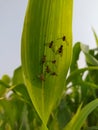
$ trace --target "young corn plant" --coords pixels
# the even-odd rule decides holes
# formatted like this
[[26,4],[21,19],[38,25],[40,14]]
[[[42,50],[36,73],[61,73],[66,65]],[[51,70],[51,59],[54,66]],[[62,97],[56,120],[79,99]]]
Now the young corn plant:
[[25,17],[22,36],[21,52],[22,65],[23,75],[26,86],[31,99],[36,111],[41,119],[43,124],[42,129],[43,130],[47,130],[47,123],[49,118],[52,111],[56,107],[60,100],[64,89],[66,76],[71,62],[72,52],[72,12],[73,0],[38,0],[40,1],[34,0],[29,0]]
[[[29,130],[33,129],[34,130],[97,130],[98,128],[98,91],[98,56],[98,48],[90,49],[88,48],[90,47],[79,42],[77,42],[73,47],[73,52],[72,63],[71,61],[72,47],[71,49],[72,37],[72,0],[47,0],[47,2],[44,0],[39,0],[39,4],[34,0],[31,1],[29,0],[26,14],[24,24],[22,39],[22,65],[15,70],[12,79],[8,75],[4,75],[0,80],[0,130],[14,130],[12,129],[25,130],[23,129]],[[79,69],[78,62],[79,56],[82,51],[85,57],[86,67]],[[93,32],[95,37],[96,44],[98,47],[98,37],[96,33],[93,28]],[[70,72],[66,79],[66,77],[69,66],[70,66]]]

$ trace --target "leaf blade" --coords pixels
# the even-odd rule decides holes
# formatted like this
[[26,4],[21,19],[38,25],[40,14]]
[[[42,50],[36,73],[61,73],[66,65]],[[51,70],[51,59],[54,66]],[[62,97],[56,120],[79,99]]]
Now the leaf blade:
[[[35,0],[31,0],[33,1],[29,1],[25,19],[22,37],[22,47],[21,45],[22,51],[22,63],[24,79],[29,93],[36,110],[44,123],[46,125],[50,114],[55,105],[57,100],[60,99],[62,92],[64,88],[65,78],[71,61],[72,49],[72,7],[73,1],[71,0],[60,0],[56,1],[58,0],[51,1],[53,0],[47,0],[39,1],[39,3]],[[46,56],[48,61],[56,60],[53,58],[56,58],[57,63],[58,64],[54,65],[49,62],[46,63],[49,64],[49,68],[51,68],[51,73],[49,73],[49,75],[45,72],[46,70],[46,66],[41,63],[42,59],[45,54]],[[49,43],[53,39],[56,45],[57,46],[52,49],[48,47],[47,47],[46,43]],[[64,45],[61,37],[66,36],[67,40],[64,41]],[[43,73],[46,74],[45,81],[43,75]],[[63,50],[61,49],[64,48]]]
[[76,114],[75,115],[72,119],[67,125],[64,129],[65,130],[70,130],[68,129],[76,130],[80,130],[80,129],[88,115],[97,107],[98,107],[98,99],[96,99],[86,105],[85,107],[81,109],[81,106],[79,107]]

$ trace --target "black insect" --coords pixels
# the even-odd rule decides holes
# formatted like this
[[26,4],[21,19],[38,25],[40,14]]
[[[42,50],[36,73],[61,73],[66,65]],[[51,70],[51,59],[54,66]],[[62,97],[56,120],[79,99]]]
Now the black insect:
[[57,52],[60,54],[62,54],[63,50],[63,45],[62,45],[58,48]]
[[45,78],[43,73],[39,75],[38,74],[38,78],[42,81],[45,81]]
[[51,75],[53,76],[57,76],[57,73],[56,72],[52,72]]
[[43,65],[46,61],[46,55],[43,55],[41,62]]
[[64,37],[63,35],[62,40],[65,41],[66,39],[65,35]]
[[50,66],[46,66],[45,72],[46,71],[48,73],[52,72],[51,71],[49,67]]
[[62,39],[64,41],[68,44],[66,45],[69,45],[68,41],[66,40],[66,36],[63,36]]
[[64,36],[57,39],[57,40],[62,39],[62,41],[66,41],[66,36],[64,34]]
[[52,48],[53,47],[53,43],[55,42],[51,41],[49,44],[49,48]]
[[56,63],[56,60],[54,60],[50,61],[54,64]]

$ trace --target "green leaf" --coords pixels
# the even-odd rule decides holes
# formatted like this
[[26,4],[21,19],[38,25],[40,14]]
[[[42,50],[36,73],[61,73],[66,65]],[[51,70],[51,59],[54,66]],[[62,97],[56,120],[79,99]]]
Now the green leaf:
[[81,43],[80,45],[81,49],[84,53],[89,53],[89,46]]
[[17,68],[14,70],[14,73],[12,79],[12,86],[10,87],[10,91],[11,90],[19,96],[23,101],[31,104],[31,102],[28,92],[24,83],[23,77],[22,73],[23,75],[22,71],[22,67],[21,66]]
[[91,64],[92,65],[98,66],[98,60],[89,53],[89,47],[87,45],[81,44],[81,48],[84,53],[86,57],[87,63]]
[[[63,130],[61,129],[65,127],[64,126],[70,121],[72,115],[68,105],[69,105],[66,99],[66,97],[62,99],[59,105],[57,113],[57,118],[60,129]],[[65,117],[65,115],[66,115],[66,116]]]
[[93,27],[92,29],[93,33],[96,43],[97,47],[98,45],[98,37]]
[[66,85],[67,84],[73,80],[74,80],[74,77],[78,75],[80,75],[86,71],[89,70],[98,70],[98,67],[96,66],[90,66],[88,67],[83,68],[79,69],[74,70],[76,71],[71,72],[71,73],[68,77],[66,81]]
[[21,45],[22,53],[22,66],[24,78],[26,85],[28,91],[35,108],[40,117],[45,125],[47,124],[50,114],[55,105],[59,100],[61,97],[62,93],[64,89],[65,78],[67,74],[69,66],[71,61],[72,49],[72,10],[73,0],[38,0],[40,1],[34,0],[29,0],[24,23],[22,38],[22,47]]
[[80,84],[90,87],[94,89],[98,89],[98,85],[97,85],[94,83],[89,82],[85,81]]
[[[7,100],[5,99],[0,101],[0,108],[2,108],[2,110],[0,112],[0,122],[2,120],[3,123],[2,126],[1,128],[0,126],[1,129],[5,129],[6,124],[10,124],[8,125],[11,126],[12,130],[18,129],[18,128],[20,124],[20,120],[22,112],[24,107],[24,103],[19,100],[14,96],[9,99],[11,100]],[[2,128],[3,127],[4,125],[4,128]]]
[[98,130],[98,126],[91,126],[93,127],[88,127],[89,130]]
[[29,122],[28,117],[28,112],[27,107],[28,106],[24,105],[23,110],[21,116],[21,123],[19,129],[20,130],[25,130],[23,129],[30,130]]
[[98,99],[96,99],[86,105],[85,107],[81,109],[81,104],[77,111],[75,115],[74,115],[72,119],[67,125],[64,129],[65,130],[80,130],[80,129],[82,126],[88,115],[97,107],[98,107]]
[[18,95],[21,99],[22,100],[25,102],[30,104],[31,106],[31,100],[29,96],[28,92],[25,85],[23,84],[17,84],[19,85],[15,85],[14,88],[12,85],[12,89],[14,93]]
[[23,78],[22,71],[22,67],[21,66],[19,67],[18,68],[14,70],[14,72],[12,80],[12,84],[14,85],[19,84],[23,84],[24,83]]
[[6,74],[2,76],[2,81],[6,83],[7,84],[9,84],[11,82],[11,78],[7,75]]
[[2,100],[5,96],[5,94],[7,90],[10,86],[8,85],[4,79],[2,80],[0,80],[0,100]]
[[72,71],[78,68],[78,63],[76,62],[78,62],[81,50],[80,46],[80,42],[78,42],[74,45],[73,49],[73,53],[72,60],[70,68],[70,71]]

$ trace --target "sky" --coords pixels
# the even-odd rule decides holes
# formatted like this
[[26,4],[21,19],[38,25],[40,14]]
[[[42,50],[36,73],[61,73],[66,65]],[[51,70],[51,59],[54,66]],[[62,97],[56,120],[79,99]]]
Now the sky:
[[[13,75],[13,73],[14,69],[21,65],[20,53],[21,45],[21,37],[23,25],[24,18],[27,4],[27,0],[0,0],[0,78],[1,78],[3,74],[7,74],[11,76]],[[94,38],[92,31],[92,27],[94,28],[97,34],[98,34],[98,0],[72,0],[74,1],[73,12],[73,44],[78,41],[80,41],[85,44],[89,45],[90,47],[91,48],[96,46]]]

